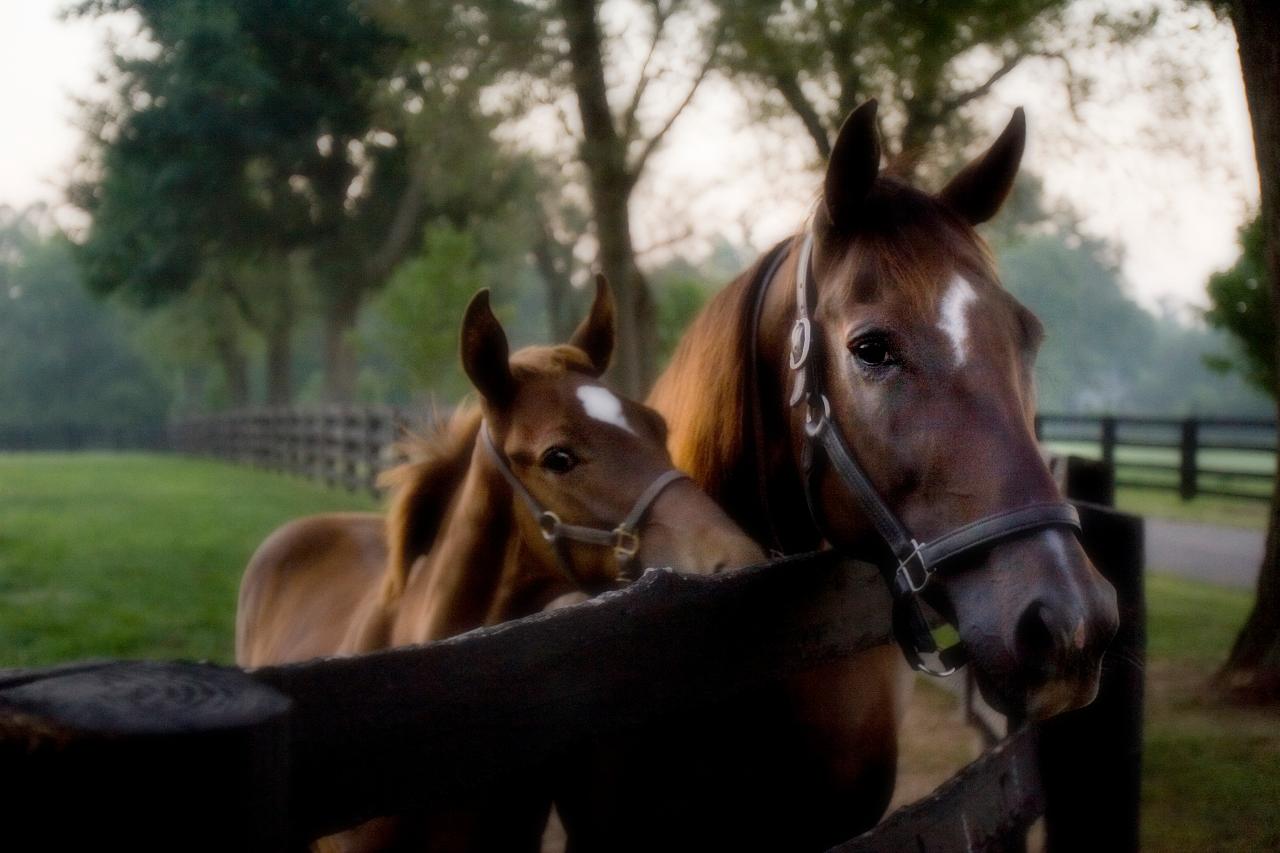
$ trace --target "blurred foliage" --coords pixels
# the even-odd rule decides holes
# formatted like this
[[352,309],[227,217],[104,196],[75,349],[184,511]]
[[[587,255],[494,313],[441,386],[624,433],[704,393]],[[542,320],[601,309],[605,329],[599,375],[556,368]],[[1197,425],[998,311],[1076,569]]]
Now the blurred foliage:
[[113,427],[156,424],[164,419],[170,400],[163,380],[130,341],[137,324],[119,305],[95,301],[83,286],[67,240],[58,233],[42,233],[35,210],[22,216],[7,208],[0,208],[0,425],[37,428],[60,426]]
[[1035,60],[1050,60],[1062,66],[1068,95],[1073,106],[1091,91],[1088,70],[1074,68],[1066,54],[1073,48],[1100,40],[1129,40],[1151,29],[1158,14],[1155,10],[1108,11],[1102,8],[1068,26],[1069,0],[924,0],[910,4],[888,0],[831,0],[814,4],[792,0],[716,0],[726,30],[722,58],[729,73],[755,87],[751,98],[765,115],[790,113],[800,120],[824,161],[839,124],[859,103],[873,97],[880,102],[881,129],[891,170],[904,175],[917,175],[924,167],[951,168],[973,136],[969,106],[987,97],[998,82],[1020,65]]
[[1224,373],[1236,371],[1256,388],[1274,399],[1277,394],[1277,329],[1265,264],[1265,240],[1260,215],[1244,226],[1240,232],[1241,255],[1231,269],[1211,275],[1208,285],[1210,307],[1205,316],[1210,325],[1231,334],[1236,346],[1232,355],[1214,354],[1208,357],[1209,366]]

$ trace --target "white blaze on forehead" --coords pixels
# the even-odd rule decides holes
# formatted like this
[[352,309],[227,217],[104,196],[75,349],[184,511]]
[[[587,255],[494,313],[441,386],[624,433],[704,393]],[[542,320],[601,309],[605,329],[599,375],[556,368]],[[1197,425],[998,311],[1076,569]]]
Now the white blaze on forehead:
[[610,391],[604,387],[592,385],[583,385],[578,387],[576,392],[588,416],[602,422],[614,425],[634,434],[633,430],[624,416],[621,401]]
[[942,301],[937,327],[946,334],[952,343],[956,366],[962,366],[967,358],[967,345],[969,334],[967,309],[977,299],[977,295],[970,283],[957,273],[951,280]]

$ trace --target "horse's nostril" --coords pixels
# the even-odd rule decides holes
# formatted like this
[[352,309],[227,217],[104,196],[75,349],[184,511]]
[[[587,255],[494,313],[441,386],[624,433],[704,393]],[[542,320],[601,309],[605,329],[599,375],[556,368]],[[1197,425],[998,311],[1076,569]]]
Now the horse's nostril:
[[1054,631],[1051,626],[1051,616],[1047,607],[1038,603],[1028,608],[1019,621],[1017,628],[1016,639],[1018,657],[1024,669],[1046,675],[1053,668],[1057,643]]

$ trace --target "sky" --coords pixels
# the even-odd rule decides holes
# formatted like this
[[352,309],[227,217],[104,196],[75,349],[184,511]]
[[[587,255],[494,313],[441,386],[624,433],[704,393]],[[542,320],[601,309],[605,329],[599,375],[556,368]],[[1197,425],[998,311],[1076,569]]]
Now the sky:
[[[1041,176],[1049,193],[1078,211],[1085,229],[1120,246],[1125,275],[1134,296],[1150,308],[1166,306],[1190,316],[1186,306],[1203,305],[1206,276],[1231,264],[1237,254],[1236,231],[1257,198],[1257,177],[1234,40],[1230,27],[1192,9],[1171,14],[1153,50],[1086,57],[1102,84],[1076,118],[1070,113],[1059,75],[1046,65],[1027,64],[1004,80],[984,105],[981,119],[994,137],[1017,104],[1028,109],[1029,139],[1023,166]],[[810,142],[797,125],[794,134],[756,133],[741,93],[728,82],[711,79],[672,131],[635,197],[636,242],[641,251],[691,233],[705,237],[716,231],[764,247],[799,227],[817,189]],[[94,94],[96,72],[108,63],[107,39],[130,37],[128,21],[62,21],[57,14],[67,0],[0,1],[0,101],[7,117],[0,139],[0,203],[20,207],[40,200],[57,206],[79,143],[76,99]],[[1146,90],[1151,74],[1163,61],[1199,78],[1195,100],[1186,112]],[[1171,151],[1159,138],[1177,139]],[[61,220],[75,221],[64,208]]]

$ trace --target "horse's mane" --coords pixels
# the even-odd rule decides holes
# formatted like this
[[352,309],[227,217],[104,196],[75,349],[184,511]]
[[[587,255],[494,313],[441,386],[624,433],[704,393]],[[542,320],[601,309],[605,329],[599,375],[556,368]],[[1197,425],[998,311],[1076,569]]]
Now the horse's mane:
[[[750,284],[765,261],[764,256],[711,299],[684,334],[668,366],[650,395],[649,402],[667,416],[673,461],[718,503],[729,508],[728,481],[732,473],[743,467],[744,431],[747,427],[746,394],[747,366],[751,356],[748,337]],[[697,380],[714,376],[714,381],[705,384]]]
[[410,433],[395,445],[396,451],[408,460],[379,474],[378,486],[392,490],[386,520],[388,559],[382,590],[384,601],[393,600],[403,592],[416,558],[431,551],[450,502],[468,470],[482,415],[477,405],[463,405],[449,418],[435,423],[423,434]]

